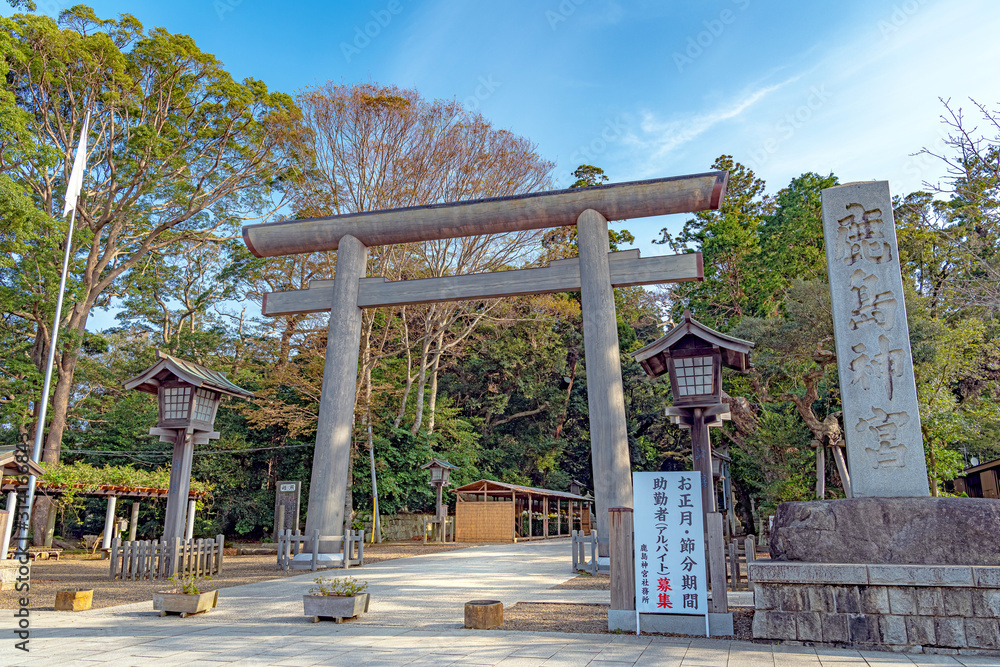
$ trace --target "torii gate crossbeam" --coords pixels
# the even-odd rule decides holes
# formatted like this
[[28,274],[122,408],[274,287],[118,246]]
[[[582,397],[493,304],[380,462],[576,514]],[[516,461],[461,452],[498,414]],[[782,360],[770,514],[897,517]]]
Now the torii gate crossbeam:
[[[355,400],[362,308],[562,291],[581,291],[594,485],[601,556],[607,556],[607,508],[632,505],[631,478],[613,287],[703,279],[700,253],[639,259],[637,251],[609,253],[608,220],[717,209],[725,192],[727,171],[696,175],[413,208],[247,226],[242,232],[247,246],[256,256],[275,256],[336,249],[338,253],[334,280],[313,282],[307,290],[265,294],[264,315],[330,311],[329,331],[305,534],[342,535],[344,530],[344,511]],[[544,268],[394,282],[365,277],[368,245],[426,241],[576,224],[579,259],[558,261]]]

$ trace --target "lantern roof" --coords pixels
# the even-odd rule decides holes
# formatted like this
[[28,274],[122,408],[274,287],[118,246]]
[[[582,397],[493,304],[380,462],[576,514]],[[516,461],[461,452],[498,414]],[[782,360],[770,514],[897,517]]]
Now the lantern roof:
[[691,317],[690,311],[685,309],[682,322],[674,327],[662,337],[632,354],[650,377],[657,377],[667,372],[667,361],[671,356],[672,350],[688,349],[707,344],[720,351],[723,366],[745,373],[750,367],[749,354],[755,343],[727,335],[710,328]]
[[432,457],[431,461],[426,464],[421,466],[421,469],[428,469],[432,467],[437,467],[449,469],[453,470],[457,470],[458,466],[453,465],[446,461]]
[[157,354],[159,358],[157,362],[124,384],[124,389],[134,389],[157,395],[158,388],[163,382],[175,379],[183,381],[197,387],[203,387],[214,390],[226,395],[244,398],[254,397],[253,393],[238,386],[228,380],[225,374],[192,362],[174,357],[158,350]]

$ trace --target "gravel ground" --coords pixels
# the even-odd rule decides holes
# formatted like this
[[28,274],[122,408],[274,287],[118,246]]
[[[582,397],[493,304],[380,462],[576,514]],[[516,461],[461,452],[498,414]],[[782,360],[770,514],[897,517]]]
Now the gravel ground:
[[561,584],[551,587],[551,589],[572,590],[610,590],[610,575],[599,575],[581,574]]
[[[170,583],[162,580],[130,581],[113,580],[108,579],[109,561],[71,554],[62,556],[59,560],[36,560],[32,564],[29,610],[53,610],[56,592],[67,589],[94,589],[92,609],[152,600],[152,593],[170,588]],[[276,568],[276,556],[236,556],[224,555],[222,574],[213,577],[208,587],[220,589],[245,584],[303,574],[301,570],[285,572]],[[471,544],[428,545],[407,543],[365,545],[365,564],[475,546]],[[0,609],[14,609],[18,607],[18,598],[24,595],[13,590],[4,590],[0,595]],[[362,576],[363,571],[348,571],[348,576]]]

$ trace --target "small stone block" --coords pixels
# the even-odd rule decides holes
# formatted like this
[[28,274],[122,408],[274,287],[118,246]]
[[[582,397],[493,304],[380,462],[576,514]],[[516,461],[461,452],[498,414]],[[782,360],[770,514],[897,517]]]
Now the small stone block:
[[868,573],[865,565],[855,564],[792,562],[773,562],[756,562],[750,565],[751,571],[751,580],[755,582],[814,585],[818,583],[841,584],[868,584]]
[[871,584],[904,586],[908,585],[917,586],[974,586],[973,572],[970,566],[895,565],[867,565],[868,577]]
[[831,587],[823,586],[810,586],[805,588],[805,594],[806,610],[812,612],[817,612],[832,613],[835,609],[834,604],[833,591]]
[[964,620],[967,643],[969,647],[988,649],[996,649],[1000,648],[1000,623],[995,619],[983,619],[967,618]]
[[905,620],[908,643],[912,645],[932,645],[936,644],[934,617],[905,616]]
[[754,596],[754,605],[756,610],[778,610],[780,605],[778,590],[781,587],[774,585],[760,584],[755,582],[753,594]]
[[960,648],[968,646],[965,634],[965,626],[962,618],[951,617],[940,617],[935,619],[935,624],[936,643],[941,646]]
[[907,639],[905,617],[893,615],[884,615],[879,617],[879,626],[882,643],[894,645],[907,645]]
[[850,641],[849,626],[849,616],[846,614],[827,614],[822,616],[821,621],[822,625],[823,641],[830,643],[847,643]]
[[973,617],[972,594],[971,589],[963,588],[943,588],[942,593],[946,615],[951,616]]
[[917,607],[917,614],[923,616],[945,616],[944,602],[941,588],[937,587],[930,587],[928,588],[914,588]]
[[996,589],[973,589],[972,594],[973,606],[974,612],[976,617],[995,618],[1000,617],[1000,590]]
[[978,566],[973,568],[973,574],[976,586],[982,588],[1000,588],[1000,567]]
[[873,615],[859,614],[848,614],[849,633],[851,642],[861,644],[876,644],[880,641],[878,617]]
[[915,615],[917,611],[915,600],[914,591],[912,588],[898,587],[888,587],[887,590],[889,605],[891,613],[897,615]]
[[860,612],[870,614],[887,614],[891,612],[888,594],[888,588],[883,586],[868,586],[859,588]]
[[784,586],[779,589],[779,606],[781,611],[794,612],[805,610],[802,587],[794,586]]
[[860,605],[859,590],[858,586],[839,586],[832,588],[834,598],[835,610],[838,613],[860,613],[862,610]]
[[795,614],[790,612],[772,611],[757,611],[754,615],[752,628],[754,639],[773,639],[794,640],[797,636],[796,631]]
[[822,615],[818,612],[803,612],[795,615],[796,619],[797,636],[799,641],[815,641],[819,642],[823,641],[822,626]]

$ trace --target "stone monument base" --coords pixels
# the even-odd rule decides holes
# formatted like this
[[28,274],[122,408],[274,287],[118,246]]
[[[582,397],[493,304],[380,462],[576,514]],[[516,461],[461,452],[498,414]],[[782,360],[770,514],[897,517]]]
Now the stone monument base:
[[760,561],[750,564],[750,577],[754,584],[755,610],[753,625],[754,638],[866,647],[900,651],[962,653],[1000,655],[1000,567],[847,564]]
[[[316,565],[317,569],[339,568],[343,568],[343,554],[339,553],[317,553]],[[289,569],[298,570],[311,570],[313,563],[311,552],[302,552],[292,557],[289,563]]]
[[[669,614],[654,614],[640,613],[641,631],[653,633],[667,633],[700,636],[705,636],[706,630],[705,615]],[[636,633],[636,614],[634,610],[608,610],[608,631],[618,630]],[[709,629],[711,636],[730,636],[734,634],[733,621],[733,613],[709,613]]]
[[1000,566],[1000,551],[997,547],[997,536],[1000,532],[1000,500],[976,498],[886,497],[867,497],[837,500],[781,503],[775,513],[770,540],[771,555],[773,560],[821,563],[841,563]]

